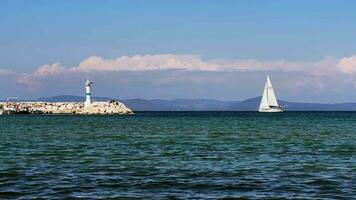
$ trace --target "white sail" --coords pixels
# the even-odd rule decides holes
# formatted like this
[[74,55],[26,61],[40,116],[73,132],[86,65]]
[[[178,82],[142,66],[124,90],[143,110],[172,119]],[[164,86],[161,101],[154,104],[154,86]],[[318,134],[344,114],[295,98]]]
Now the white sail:
[[265,84],[264,90],[259,108],[259,112],[283,112],[283,110],[278,106],[277,99],[274,92],[269,76],[267,76],[267,80]]
[[269,107],[268,98],[268,89],[267,84],[266,82],[264,89],[261,101],[259,108],[259,110],[265,110],[271,108]]
[[267,81],[266,85],[267,83],[268,99],[267,97],[268,101],[268,105],[270,106],[274,106],[278,107],[278,103],[273,89],[269,76],[267,76]]

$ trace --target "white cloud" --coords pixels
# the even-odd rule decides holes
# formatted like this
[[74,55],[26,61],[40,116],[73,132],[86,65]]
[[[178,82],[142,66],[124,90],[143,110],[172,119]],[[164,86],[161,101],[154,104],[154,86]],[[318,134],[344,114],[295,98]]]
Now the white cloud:
[[355,73],[356,71],[356,55],[355,55],[348,57],[344,57],[339,61],[338,65],[337,65],[340,70],[345,73]]
[[30,87],[35,89],[41,87],[42,83],[40,79],[41,77],[45,77],[58,75],[66,71],[66,68],[63,67],[59,64],[61,63],[55,63],[51,65],[43,65],[41,66],[32,73],[30,74],[24,73],[19,75],[17,79],[17,83],[29,86]]
[[322,75],[329,74],[337,70],[335,66],[337,63],[337,59],[333,57],[326,57],[319,61],[288,61],[283,59],[279,60],[268,60],[246,59],[238,59],[234,60],[218,59],[211,60],[210,62],[215,64],[219,66],[219,71],[274,71],[297,72],[304,72],[309,74],[318,75]]
[[57,75],[65,71],[65,68],[60,65],[60,63],[55,63],[51,65],[43,65],[38,68],[38,69],[33,72],[33,76],[44,76],[53,75]]
[[208,71],[213,71],[218,70],[218,66],[214,64],[203,61],[199,56],[193,55],[184,55],[164,54],[159,55],[146,55],[124,56],[113,59],[104,59],[98,56],[93,56],[89,57],[81,62],[78,66],[71,68],[71,70],[76,71],[83,71],[87,72],[92,71],[120,71],[124,70],[133,71],[154,70],[177,69],[193,70]]

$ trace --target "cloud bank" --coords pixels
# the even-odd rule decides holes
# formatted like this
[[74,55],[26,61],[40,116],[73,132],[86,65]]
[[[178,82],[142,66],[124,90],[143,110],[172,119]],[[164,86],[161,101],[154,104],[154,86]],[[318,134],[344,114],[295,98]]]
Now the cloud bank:
[[[185,55],[162,54],[158,55],[145,55],[123,56],[112,59],[106,59],[99,56],[91,56],[80,62],[77,66],[65,67],[58,63],[42,65],[30,74],[23,74],[26,75],[30,75],[34,77],[52,76],[67,72],[77,73],[84,72],[111,71],[141,71],[164,70],[177,70],[200,71],[220,71],[224,72],[229,71],[285,71],[302,72],[319,75],[330,74],[335,72],[350,73],[356,72],[356,55],[349,57],[344,57],[340,59],[330,56],[318,61],[311,62],[302,61],[272,60],[242,59],[209,59],[205,60],[197,55]],[[0,70],[0,73],[5,73],[8,71]]]
[[[106,59],[99,56],[91,56],[80,62],[77,66],[65,67],[59,63],[47,64],[41,66],[31,73],[24,73],[18,76],[18,83],[34,88],[41,87],[41,78],[62,75],[60,74],[77,73],[109,72],[128,71],[182,70],[193,71],[206,71],[221,72],[244,71],[262,71],[266,72],[270,71],[299,72],[314,75],[329,75],[337,73],[356,73],[356,55],[339,59],[329,56],[319,61],[309,62],[302,61],[272,60],[242,59],[211,59],[205,60],[197,55],[185,55],[162,54],[158,55],[145,55],[123,56],[112,59]],[[10,73],[3,70],[0,73]]]
[[[182,98],[187,97],[206,98],[241,99],[260,95],[260,90],[266,74],[272,75],[275,86],[288,99],[300,99],[306,101],[313,99],[319,101],[324,99],[335,100],[342,99],[346,100],[351,99],[356,87],[356,55],[339,58],[330,56],[318,61],[290,61],[282,59],[278,60],[236,59],[205,59],[197,55],[186,55],[160,54],[158,55],[146,55],[124,56],[110,59],[97,56],[91,56],[81,61],[78,65],[70,66],[63,66],[59,63],[47,64],[41,66],[30,73],[21,73],[0,69],[0,89],[13,93],[17,92],[25,95],[48,96],[62,94],[77,94],[82,91],[83,80],[88,77],[103,85],[96,85],[103,93],[97,95],[132,98],[140,97],[145,98]],[[10,82],[15,85],[11,90],[3,86]]]
[[91,56],[82,61],[78,66],[71,68],[71,70],[76,71],[83,71],[87,72],[92,71],[119,71],[123,70],[134,71],[157,70],[176,69],[190,70],[213,71],[218,70],[218,66],[214,64],[203,61],[199,56],[193,55],[184,55],[164,54],[159,55],[136,55],[131,57],[127,56],[124,56],[113,59],[105,59],[101,57],[97,56]]

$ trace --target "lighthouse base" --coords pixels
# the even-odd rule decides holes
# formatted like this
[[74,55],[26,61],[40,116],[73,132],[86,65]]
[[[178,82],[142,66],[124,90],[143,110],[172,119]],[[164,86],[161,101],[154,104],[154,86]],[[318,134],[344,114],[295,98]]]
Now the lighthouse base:
[[91,106],[92,102],[91,104],[91,101],[85,101],[84,104],[85,109],[86,108]]

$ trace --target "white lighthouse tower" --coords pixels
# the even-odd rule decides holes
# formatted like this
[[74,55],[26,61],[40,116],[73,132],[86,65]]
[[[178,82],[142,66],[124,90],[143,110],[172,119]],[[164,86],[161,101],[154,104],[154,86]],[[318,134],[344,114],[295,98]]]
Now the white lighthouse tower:
[[93,82],[92,82],[87,79],[86,83],[85,84],[86,95],[86,99],[84,103],[84,107],[89,107],[91,104],[92,103],[91,98],[91,87],[93,84]]

